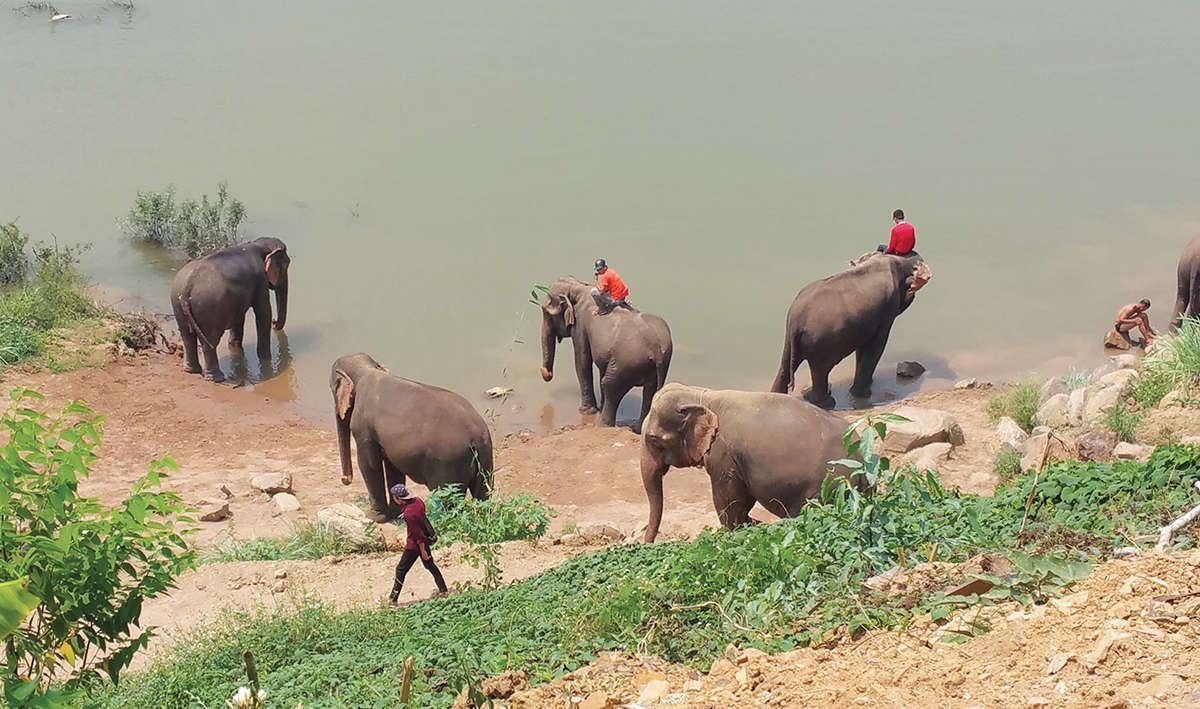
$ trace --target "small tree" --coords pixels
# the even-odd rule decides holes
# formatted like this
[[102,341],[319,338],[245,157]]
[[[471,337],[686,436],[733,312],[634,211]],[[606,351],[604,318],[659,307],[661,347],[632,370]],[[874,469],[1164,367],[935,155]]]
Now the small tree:
[[0,285],[7,284],[13,284],[18,285],[24,282],[29,268],[29,262],[25,250],[29,237],[19,228],[15,222],[0,225]]
[[[23,595],[0,596],[0,612],[15,629],[3,639],[5,654],[3,686],[6,701],[13,706],[59,707],[77,704],[82,693],[106,677],[115,683],[134,655],[151,637],[152,627],[136,632],[144,601],[173,587],[176,575],[195,566],[195,553],[187,548],[183,535],[195,530],[176,526],[192,522],[177,495],[158,490],[166,471],[177,469],[170,457],[151,462],[149,472],[134,485],[132,495],[114,509],[78,494],[79,479],[87,477],[103,435],[103,419],[79,402],[69,402],[57,415],[49,416],[26,407],[25,400],[45,398],[29,389],[17,388],[10,393],[13,402],[0,418],[0,426],[9,436],[0,451],[0,583],[18,581]],[[37,599],[32,612],[13,623],[23,599]]]

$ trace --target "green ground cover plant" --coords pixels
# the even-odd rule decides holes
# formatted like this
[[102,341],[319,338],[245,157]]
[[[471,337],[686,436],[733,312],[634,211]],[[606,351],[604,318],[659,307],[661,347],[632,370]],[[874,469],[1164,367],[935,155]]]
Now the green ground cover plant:
[[1142,407],[1147,409],[1158,406],[1162,399],[1174,386],[1171,376],[1161,367],[1146,367],[1130,387],[1129,398],[1136,402]]
[[447,486],[430,492],[426,501],[428,516],[438,534],[441,545],[462,542],[473,544],[494,544],[509,541],[538,539],[547,532],[551,509],[537,498],[525,493],[502,496],[494,495],[486,500],[478,500],[468,497],[464,498],[459,486]]
[[238,243],[240,226],[246,215],[245,207],[239,200],[229,194],[227,183],[218,183],[215,200],[211,202],[206,194],[198,201],[191,199],[177,200],[174,186],[170,185],[161,191],[138,192],[133,207],[120,223],[125,232],[135,240],[181,250],[193,259]]
[[314,560],[330,556],[338,556],[377,550],[362,550],[337,530],[318,522],[301,522],[294,525],[284,538],[231,539],[214,546],[201,555],[201,563],[290,560]]
[[1039,387],[1035,382],[1018,382],[1009,385],[1003,390],[991,398],[988,404],[988,412],[993,422],[1005,416],[1011,418],[1026,432],[1031,431],[1034,425],[1033,419],[1038,407]]
[[1105,414],[1105,424],[1108,429],[1116,434],[1120,440],[1129,443],[1134,442],[1136,431],[1141,422],[1141,415],[1127,407],[1124,402],[1118,402]]
[[1001,482],[1007,482],[1021,474],[1020,454],[1016,451],[1011,449],[1004,449],[995,456],[993,463],[993,471]]
[[[891,471],[885,459],[868,456],[863,468],[886,482],[883,490],[870,496],[833,482],[794,519],[730,531],[703,532],[695,541],[616,546],[578,557],[540,575],[489,592],[472,591],[399,609],[340,612],[316,603],[282,611],[230,616],[174,647],[171,656],[99,699],[105,707],[216,706],[238,686],[243,650],[253,651],[268,695],[282,707],[393,706],[400,681],[400,659],[413,654],[418,668],[413,689],[415,706],[447,706],[468,679],[520,667],[536,682],[548,681],[591,660],[597,651],[626,648],[704,667],[730,642],[777,651],[909,622],[917,614],[944,610],[944,597],[896,598],[862,592],[860,582],[907,559],[963,560],[981,551],[1020,552],[1031,561],[1016,564],[1020,573],[996,593],[1034,602],[1078,577],[1081,567],[1068,565],[1103,558],[1129,538],[1151,532],[1195,503],[1191,483],[1200,477],[1200,452],[1191,447],[1158,448],[1148,463],[1060,463],[1047,466],[1038,478],[1024,474],[1001,486],[991,499],[945,489],[935,472]],[[1196,540],[1184,534],[1175,545],[1192,547]]]

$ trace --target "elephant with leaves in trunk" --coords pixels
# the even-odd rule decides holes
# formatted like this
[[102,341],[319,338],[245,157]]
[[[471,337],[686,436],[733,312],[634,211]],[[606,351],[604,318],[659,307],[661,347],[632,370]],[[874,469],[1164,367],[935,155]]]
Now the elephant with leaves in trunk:
[[[211,381],[220,382],[226,378],[219,367],[216,348],[225,330],[230,331],[229,346],[240,354],[247,310],[253,309],[256,323],[258,356],[262,359],[270,358],[270,330],[283,330],[287,316],[289,255],[285,243],[275,238],[261,238],[231,247],[188,262],[176,273],[171,286],[171,303],[184,346],[186,371],[193,374],[202,372],[197,350],[203,353],[203,372]],[[275,292],[277,316],[272,320],[270,292]]]
[[[848,477],[853,471],[830,462],[846,459],[842,441],[848,424],[839,417],[798,398],[783,394],[705,389],[670,382],[656,394],[642,432],[641,475],[649,504],[649,517],[643,541],[652,543],[658,534],[663,512],[663,478],[671,467],[705,467],[711,482],[713,502],[721,525],[730,529],[752,521],[748,514],[756,502],[779,517],[795,516],[806,501],[819,495],[826,476]],[[868,489],[863,475],[853,475],[850,483],[860,490]]]
[[785,338],[779,370],[771,388],[772,393],[789,393],[793,388],[795,371],[804,360],[809,362],[812,386],[804,397],[822,408],[833,408],[835,402],[829,389],[829,372],[843,359],[853,352],[856,356],[856,366],[851,395],[860,398],[869,397],[875,369],[884,351],[895,319],[912,304],[917,290],[927,282],[930,274],[920,256],[913,252],[909,255],[874,254],[858,265],[842,272],[810,284],[799,292],[788,311]]
[[[673,351],[670,329],[663,318],[628,307],[619,307],[600,315],[591,295],[591,286],[574,278],[565,277],[557,279],[548,289],[541,305],[543,315],[541,338],[543,361],[541,376],[547,382],[552,379],[557,344],[569,336],[574,350],[574,362],[580,388],[582,413],[595,413],[599,408],[601,425],[615,426],[618,406],[625,395],[636,386],[642,386],[642,406],[636,430],[647,415],[653,395],[665,383]],[[599,370],[602,408],[598,407],[594,390],[593,365]]]
[[493,447],[489,429],[477,410],[462,396],[444,389],[391,375],[385,367],[368,355],[359,353],[341,357],[332,365],[330,387],[334,402],[343,485],[349,485],[354,477],[350,457],[350,435],[355,439],[359,469],[367,489],[372,518],[379,523],[397,516],[388,491],[394,485],[411,479],[432,489],[455,484],[478,500],[489,497],[489,478],[493,469]]

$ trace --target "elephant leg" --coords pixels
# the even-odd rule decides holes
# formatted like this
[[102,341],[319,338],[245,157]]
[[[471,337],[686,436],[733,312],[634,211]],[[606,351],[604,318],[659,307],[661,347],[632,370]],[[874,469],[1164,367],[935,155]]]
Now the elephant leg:
[[632,384],[625,381],[615,369],[611,371],[611,376],[607,375],[601,379],[601,384],[603,399],[600,420],[602,426],[615,426],[617,410],[622,399],[632,388]]
[[642,392],[643,397],[640,414],[636,425],[634,428],[635,433],[641,433],[644,420],[649,414],[653,398],[659,389],[659,378],[657,373],[643,385]]
[[733,529],[739,526],[751,523],[749,512],[755,503],[754,499],[741,481],[728,474],[714,474],[710,472],[710,476],[714,506],[721,524],[728,529]]
[[389,517],[394,516],[393,504],[390,495],[390,488],[397,484],[405,484],[407,479],[405,474],[401,471],[385,456],[382,457],[383,479],[383,487],[387,503],[385,511]]
[[260,359],[270,359],[270,337],[272,317],[269,292],[265,290],[255,300],[252,306],[255,318],[257,341],[257,353]]
[[185,357],[185,371],[192,374],[199,374],[203,371],[199,361],[198,348],[198,339],[195,333],[188,327],[180,327],[180,333],[183,344]]
[[876,334],[871,341],[856,351],[856,370],[853,384],[850,390],[852,396],[859,398],[868,398],[871,393],[871,387],[875,370],[886,346],[890,331],[891,323],[887,323]]
[[592,414],[597,412],[599,408],[596,401],[594,386],[593,370],[594,362],[585,336],[575,339],[574,347],[575,366],[580,387],[581,403],[579,411],[584,414]]
[[391,517],[388,513],[391,507],[387,491],[385,487],[384,466],[384,458],[377,442],[370,441],[359,441],[357,447],[357,456],[360,473],[366,486],[371,510],[369,515],[375,522],[380,523],[388,521]]
[[239,351],[243,350],[243,343],[245,319],[243,313],[243,317],[235,319],[234,323],[229,329],[229,345],[231,349],[235,349]]
[[835,401],[830,391],[829,382],[829,374],[836,362],[828,363],[810,358],[809,361],[812,384],[811,389],[804,395],[806,400],[822,408],[831,409],[835,406]]
[[[203,355],[205,376],[214,383],[219,383],[225,381],[225,377],[219,366],[219,357],[215,347],[218,341],[211,341],[212,345],[203,342],[199,343]],[[219,341],[219,332],[217,339]]]

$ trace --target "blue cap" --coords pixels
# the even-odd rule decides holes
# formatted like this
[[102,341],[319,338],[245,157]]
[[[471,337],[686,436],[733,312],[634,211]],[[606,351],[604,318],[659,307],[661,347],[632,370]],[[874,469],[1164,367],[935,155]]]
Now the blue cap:
[[603,259],[597,259],[595,262],[595,272],[598,273],[602,270],[606,268],[606,261]]
[[395,484],[390,489],[390,493],[393,498],[404,499],[410,497],[409,492],[404,484]]

